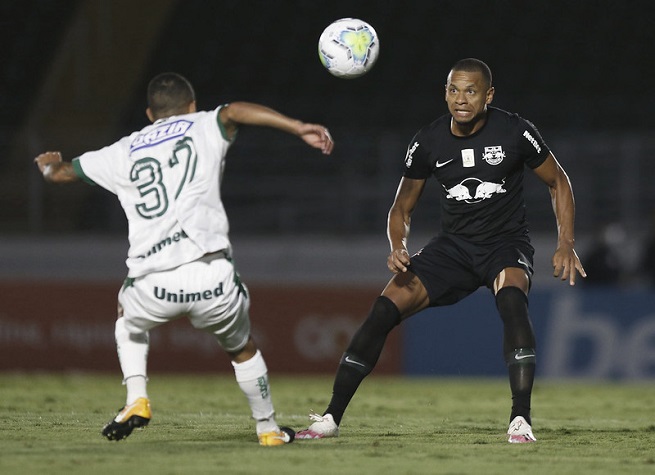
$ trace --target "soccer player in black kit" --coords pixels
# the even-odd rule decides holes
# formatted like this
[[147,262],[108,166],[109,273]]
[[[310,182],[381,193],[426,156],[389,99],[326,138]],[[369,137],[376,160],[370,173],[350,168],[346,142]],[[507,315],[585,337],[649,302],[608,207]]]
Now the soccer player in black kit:
[[[446,79],[445,96],[449,112],[418,132],[409,144],[405,160],[405,170],[388,216],[387,232],[391,250],[386,264],[394,275],[374,303],[368,316],[354,335],[339,364],[333,386],[332,399],[323,415],[309,414],[313,423],[306,429],[298,432],[295,438],[312,439],[338,436],[340,422],[349,403],[361,382],[374,368],[390,331],[407,318],[426,308],[454,304],[485,285],[494,293],[497,308],[504,326],[503,353],[508,369],[512,401],[508,438],[509,443],[524,443],[537,441],[532,432],[530,410],[536,360],[536,342],[528,311],[528,297],[533,269],[533,248],[530,242],[524,204],[523,175],[526,165],[547,185],[550,192],[558,230],[557,248],[552,259],[554,275],[575,285],[576,273],[587,276],[574,249],[574,198],[568,177],[532,124],[519,116],[490,106],[494,95],[491,71],[484,62],[471,58],[456,62]],[[440,183],[442,232],[432,239],[416,254],[410,258],[407,247],[411,215],[431,174]]]

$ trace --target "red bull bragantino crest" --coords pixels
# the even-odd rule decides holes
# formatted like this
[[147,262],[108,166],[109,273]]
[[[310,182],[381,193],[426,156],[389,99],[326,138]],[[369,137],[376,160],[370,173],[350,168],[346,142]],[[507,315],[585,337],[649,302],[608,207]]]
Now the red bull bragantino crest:
[[488,164],[493,165],[497,165],[501,163],[505,157],[505,154],[501,146],[487,146],[484,150],[483,156],[483,160],[487,162]]

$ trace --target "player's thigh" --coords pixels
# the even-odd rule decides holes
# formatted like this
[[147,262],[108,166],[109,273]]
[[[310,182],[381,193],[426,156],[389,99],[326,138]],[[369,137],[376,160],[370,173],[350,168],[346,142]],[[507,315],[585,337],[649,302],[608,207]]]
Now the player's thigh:
[[439,236],[434,238],[418,253],[411,257],[411,263],[409,271],[416,275],[423,287],[423,291],[427,293],[428,302],[426,306],[440,306],[453,304],[469,295],[480,287],[483,282],[473,264],[475,247],[464,241],[448,236]]
[[[201,299],[195,302],[189,313],[189,319],[194,327],[207,332],[213,334],[223,349],[228,352],[239,351],[247,342],[250,335],[250,318],[249,314],[250,300],[247,288],[241,281],[232,261],[222,258],[213,260],[208,264],[192,266],[193,277],[197,280],[196,285],[200,289],[207,287],[200,295]],[[210,288],[204,283],[211,283]]]
[[180,305],[172,301],[178,299],[178,293],[169,291],[171,287],[157,279],[158,274],[151,275],[136,279],[125,284],[118,293],[119,315],[125,319],[125,326],[130,333],[140,333],[145,332],[178,317],[182,309]]
[[498,293],[499,290],[505,287],[514,287],[518,288],[527,294],[530,287],[530,278],[524,269],[516,267],[507,267],[500,272],[494,281],[493,286],[494,294]]
[[519,288],[527,293],[530,289],[533,272],[533,263],[534,249],[527,238],[523,237],[507,238],[488,253],[489,257],[478,264],[480,268],[485,269],[485,279],[487,286],[493,289],[495,294],[501,288],[511,286]]
[[397,274],[391,279],[383,290],[382,295],[390,299],[397,307],[403,319],[408,317],[429,306],[429,296],[421,280],[411,271],[401,273]]

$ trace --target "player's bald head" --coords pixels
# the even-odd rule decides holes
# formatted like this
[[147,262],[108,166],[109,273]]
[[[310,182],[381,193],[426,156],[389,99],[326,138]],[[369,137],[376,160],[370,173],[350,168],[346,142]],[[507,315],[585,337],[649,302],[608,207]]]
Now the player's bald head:
[[195,101],[195,93],[193,87],[189,81],[178,73],[167,72],[169,73],[162,73],[154,77],[150,82],[147,89],[147,100],[148,106],[153,116],[157,119],[188,112],[189,105]]

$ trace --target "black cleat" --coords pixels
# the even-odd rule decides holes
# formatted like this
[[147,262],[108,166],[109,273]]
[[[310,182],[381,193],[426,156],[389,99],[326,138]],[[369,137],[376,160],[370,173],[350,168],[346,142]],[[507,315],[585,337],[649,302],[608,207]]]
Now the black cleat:
[[106,424],[102,430],[102,435],[108,439],[118,441],[127,437],[132,433],[133,429],[147,426],[152,416],[150,404],[148,398],[139,398],[133,403],[124,407],[119,411],[118,415]]

